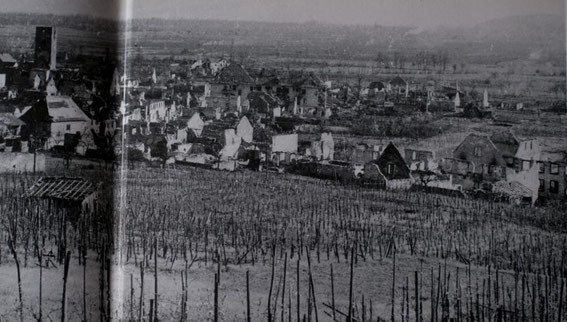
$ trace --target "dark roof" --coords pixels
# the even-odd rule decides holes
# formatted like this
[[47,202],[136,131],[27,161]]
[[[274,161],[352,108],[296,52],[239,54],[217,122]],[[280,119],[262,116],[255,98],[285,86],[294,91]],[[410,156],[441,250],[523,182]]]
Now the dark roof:
[[137,126],[143,127],[147,127],[147,122],[140,120],[132,120],[128,122],[127,126],[130,127],[139,127]]
[[174,120],[170,121],[167,125],[169,127],[174,127],[177,129],[182,129],[187,127],[187,121],[191,118],[184,118],[186,119],[181,118]]
[[[377,164],[380,169],[382,173],[388,180],[399,179],[410,179],[410,170],[401,154],[398,150],[393,143],[389,143],[380,156],[377,161],[372,161]],[[393,173],[388,173],[388,164],[393,164],[395,165]]]
[[177,128],[175,126],[171,126],[167,125],[165,129],[165,133],[168,134],[172,135],[176,133],[177,133]]
[[268,77],[256,78],[256,85],[259,85],[269,87],[274,87],[280,84],[280,79],[275,76],[271,77]]
[[283,83],[290,85],[297,88],[304,87],[317,87],[322,86],[322,82],[316,75],[311,72],[307,73],[302,71],[290,71],[287,75],[283,80]]
[[189,91],[192,93],[197,93],[201,94],[205,93],[205,86],[203,85],[200,85],[196,86],[192,86],[192,89]]
[[209,124],[204,126],[202,131],[201,133],[201,137],[219,140],[220,138],[221,140],[225,128],[213,124]]
[[[186,108],[182,108],[181,111],[182,116],[179,118],[186,122],[187,121],[196,113],[199,113],[199,110],[195,108],[187,107]],[[201,115],[199,116],[203,117],[204,116],[200,113]]]
[[463,114],[465,117],[474,118],[482,118],[489,117],[493,116],[491,111],[480,106],[475,103],[470,102],[465,105]]
[[26,197],[43,198],[48,198],[71,201],[81,201],[94,192],[95,188],[93,184],[81,178],[55,177],[42,177],[30,188],[26,194]]
[[165,136],[160,134],[153,134],[153,133],[148,135],[142,136],[143,143],[144,142],[147,146],[154,146],[159,143],[162,142],[167,142],[167,140]]
[[372,89],[376,89],[380,90],[384,88],[385,88],[385,86],[383,82],[379,81],[374,81],[369,84],[368,88]]
[[58,90],[61,95],[65,95],[69,96],[73,95],[76,91],[77,90],[81,88],[79,82],[73,80],[69,80],[65,79],[66,80],[60,80],[57,85],[56,84]]
[[45,94],[43,92],[35,90],[23,90],[21,91],[17,91],[19,92],[17,98],[9,101],[11,105],[12,104],[19,107],[29,106],[41,99],[45,98]]
[[250,74],[255,80],[256,85],[271,86],[276,86],[280,81],[279,77],[277,76],[277,72],[274,70],[266,69],[262,68],[262,69],[258,71],[252,72]]
[[128,144],[130,145],[138,143],[141,143],[146,144],[146,138],[144,135],[138,134],[127,134],[128,139],[127,140]]
[[247,97],[250,105],[250,109],[254,110],[259,113],[270,114],[272,109],[281,105],[281,102],[275,97],[269,94],[262,92],[250,92]]
[[8,113],[0,113],[0,124],[4,124],[8,126],[21,126],[25,124],[24,122],[17,118],[12,114]]
[[7,113],[12,114],[15,112],[16,108],[22,108],[25,106],[21,106],[9,101],[4,101],[0,100],[0,113]]
[[25,113],[19,117],[21,120],[27,124],[33,124],[39,122],[51,122],[52,118],[49,114],[47,103],[44,97],[32,105],[32,107]]
[[236,118],[227,118],[220,120],[215,120],[210,123],[205,125],[202,130],[201,137],[219,140],[224,137],[224,131],[227,129],[234,129],[237,127],[239,120]]
[[[216,117],[216,110],[212,108],[202,108],[201,110],[200,108],[200,113],[203,120],[208,120],[215,119]],[[192,117],[192,114],[191,115]]]
[[249,84],[254,83],[253,79],[245,69],[240,65],[235,63],[231,63],[226,67],[222,69],[215,79],[215,81],[219,83],[238,84]]
[[179,120],[174,120],[167,123],[165,129],[165,133],[169,134],[173,134],[177,133],[178,130],[182,130],[187,128],[187,121],[183,121],[182,119],[177,119]]
[[180,93],[178,92],[185,93],[191,91],[193,86],[189,84],[177,83],[179,84],[174,84],[172,87],[175,93]]
[[145,92],[145,98],[146,100],[155,99],[160,100],[164,98],[164,91],[160,88],[153,87],[155,88],[151,88]]
[[407,82],[399,76],[397,76],[390,80],[390,85],[395,86],[406,86]]
[[[452,99],[456,96],[457,90],[456,88],[447,86],[444,86],[438,91],[445,95],[449,98]],[[463,97],[465,93],[463,91],[459,90],[458,91],[459,95],[461,98]]]
[[506,157],[513,157],[516,153],[519,147],[519,141],[512,132],[508,131],[504,131],[500,132],[496,132],[491,135],[490,139],[502,154]]

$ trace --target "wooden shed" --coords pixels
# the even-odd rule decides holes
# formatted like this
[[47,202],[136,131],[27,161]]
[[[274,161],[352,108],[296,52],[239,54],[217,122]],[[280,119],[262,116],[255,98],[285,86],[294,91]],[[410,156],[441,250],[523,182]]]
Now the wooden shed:
[[96,199],[97,195],[96,188],[92,183],[82,178],[70,177],[41,177],[27,192],[25,197],[48,199],[53,200],[55,205],[59,207],[67,208],[68,212],[72,218],[81,214],[93,214],[96,210]]

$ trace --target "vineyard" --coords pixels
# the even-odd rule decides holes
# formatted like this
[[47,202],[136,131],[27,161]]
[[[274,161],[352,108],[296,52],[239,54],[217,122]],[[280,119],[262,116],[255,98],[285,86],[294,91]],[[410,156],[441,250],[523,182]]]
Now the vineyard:
[[52,175],[82,176],[91,181],[101,183],[98,198],[96,211],[89,216],[79,216],[68,208],[49,199],[38,199],[25,197],[26,191],[44,174],[0,174],[0,286],[0,321],[88,321],[107,320],[110,315],[111,300],[111,259],[113,244],[113,197],[114,175],[112,171],[104,170],[76,170],[64,172],[57,170]]
[[[129,321],[393,321],[465,320],[506,321],[559,321],[565,318],[565,259],[567,222],[562,214],[566,209],[522,207],[416,192],[400,192],[372,189],[286,174],[245,172],[228,173],[203,169],[132,169],[125,175],[120,188],[117,172],[90,170],[64,174],[79,176],[99,184],[98,207],[93,215],[75,216],[66,208],[49,200],[25,197],[25,193],[41,175],[2,175],[0,183],[0,276],[3,287],[0,291],[0,321],[105,321],[111,319]],[[121,218],[113,217],[122,199]]]
[[567,225],[561,209],[521,207],[422,193],[375,190],[288,175],[245,172],[227,173],[191,168],[130,170],[124,183],[127,193],[120,223],[123,233],[121,259],[123,266],[119,309],[125,320],[234,321],[382,321],[476,320],[499,321],[537,320],[558,321],[565,318],[565,233]]

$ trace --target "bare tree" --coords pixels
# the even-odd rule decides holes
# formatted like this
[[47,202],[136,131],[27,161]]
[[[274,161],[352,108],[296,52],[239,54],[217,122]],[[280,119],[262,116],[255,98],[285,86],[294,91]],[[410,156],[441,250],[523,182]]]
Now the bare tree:
[[416,174],[420,184],[424,187],[427,188],[430,183],[437,180],[438,178],[436,173],[430,170],[418,170],[413,173]]
[[20,238],[20,207],[21,205],[15,199],[9,206],[3,221],[4,230],[8,233],[7,240],[7,244],[14,260],[16,266],[18,290],[19,305],[18,307],[19,317],[20,321],[24,321],[23,316],[23,301],[22,280],[20,259],[18,255],[17,248],[18,241]]

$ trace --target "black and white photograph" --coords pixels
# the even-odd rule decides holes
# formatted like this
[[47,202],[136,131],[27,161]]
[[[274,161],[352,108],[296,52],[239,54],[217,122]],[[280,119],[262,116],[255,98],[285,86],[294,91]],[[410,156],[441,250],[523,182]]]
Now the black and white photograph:
[[567,165],[566,4],[564,0],[93,0],[3,0],[0,6],[0,322],[49,321],[374,322],[567,321]]

